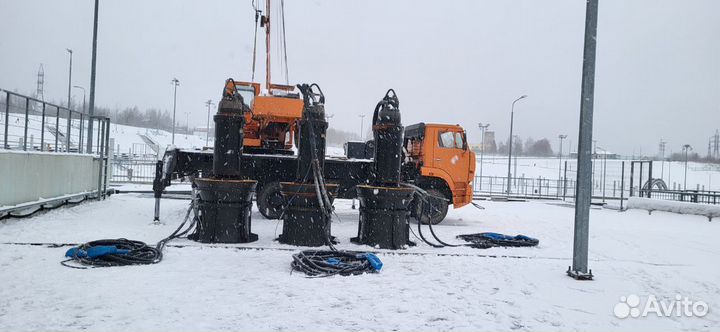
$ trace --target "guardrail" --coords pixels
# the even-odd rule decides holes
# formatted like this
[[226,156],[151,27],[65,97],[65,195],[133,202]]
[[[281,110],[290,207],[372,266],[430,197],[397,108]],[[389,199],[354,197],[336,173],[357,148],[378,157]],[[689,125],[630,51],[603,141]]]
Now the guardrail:
[[720,204],[720,192],[716,191],[686,190],[651,190],[649,195],[647,190],[644,189],[638,192],[640,197],[650,197],[654,199],[670,200],[675,201],[709,204],[715,205]]
[[[84,180],[83,188],[77,189],[78,180],[69,185],[67,181],[56,183],[50,188],[46,182],[44,186],[30,187],[33,191],[27,196],[39,195],[40,199],[3,206],[0,210],[0,216],[11,215],[18,211],[31,211],[47,206],[66,203],[79,197],[88,198],[102,198],[106,196],[109,176],[110,154],[110,118],[103,116],[94,116],[0,88],[0,152],[9,151],[28,151],[27,156],[21,156],[37,163],[42,158],[51,159],[46,162],[53,165],[57,162],[65,176],[70,175],[90,178]],[[26,169],[19,169],[8,176],[22,177],[37,177],[38,174],[22,172]],[[57,193],[59,187],[72,193],[56,197],[46,197],[47,193]],[[14,154],[3,154],[5,162],[15,162]],[[85,166],[83,173],[79,174],[76,167],[86,165],[92,163],[90,173]],[[79,158],[87,161],[77,165],[73,164]],[[92,145],[88,146],[88,135],[92,135]],[[42,174],[47,175],[53,171],[44,170]],[[91,131],[87,130],[91,124],[95,128]],[[83,154],[86,156],[68,155],[69,154]],[[37,152],[51,153],[46,155]],[[23,166],[14,165],[19,168]]]
[[112,175],[111,180],[112,182],[133,183],[152,183],[155,177],[155,169],[157,161],[153,158],[129,158],[120,156],[116,156],[113,160],[112,165]]
[[[106,152],[108,148],[103,146],[103,121],[110,121],[106,117],[98,116],[92,117],[85,113],[6,90],[0,88],[0,133],[1,149],[31,151],[100,154],[104,147]],[[94,121],[92,145],[88,149],[87,142],[88,128],[90,121]]]

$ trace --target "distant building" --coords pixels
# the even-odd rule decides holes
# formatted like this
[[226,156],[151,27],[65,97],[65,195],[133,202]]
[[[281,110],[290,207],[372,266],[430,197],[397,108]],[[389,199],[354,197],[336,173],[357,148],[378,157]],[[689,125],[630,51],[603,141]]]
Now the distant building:
[[[594,159],[620,159],[619,155],[615,153],[607,151],[598,151],[592,155],[593,160]],[[577,158],[578,155],[577,152],[571,152],[570,154],[570,158]]]
[[[492,154],[497,152],[497,146],[495,140],[495,135],[494,131],[490,131],[486,130],[484,140],[485,147],[484,148],[484,153]],[[482,143],[477,144],[469,144],[470,149],[477,153],[483,151],[483,147]]]
[[[198,136],[206,136],[206,134],[208,130],[208,128],[202,127],[197,127],[193,129],[193,135]],[[214,129],[215,128],[209,128],[209,137],[214,137],[215,132]]]

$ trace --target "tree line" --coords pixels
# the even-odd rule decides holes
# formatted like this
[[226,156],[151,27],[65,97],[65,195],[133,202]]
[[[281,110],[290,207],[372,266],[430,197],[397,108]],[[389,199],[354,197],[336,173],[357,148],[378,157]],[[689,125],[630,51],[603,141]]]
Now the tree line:
[[[531,137],[529,137],[523,141],[520,137],[514,139],[512,143],[513,149],[513,155],[517,154],[519,156],[546,157],[554,156],[555,154],[548,139],[544,138],[537,140]],[[494,154],[508,154],[508,148],[510,144],[509,139],[504,142],[501,141],[497,143],[493,141],[487,142],[483,153]],[[480,152],[477,148],[475,152]]]

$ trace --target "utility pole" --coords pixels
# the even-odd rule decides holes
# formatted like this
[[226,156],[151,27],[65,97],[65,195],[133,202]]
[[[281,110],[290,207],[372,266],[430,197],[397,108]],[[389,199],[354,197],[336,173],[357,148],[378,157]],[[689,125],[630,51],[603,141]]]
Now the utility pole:
[[527,95],[523,95],[513,101],[511,108],[510,130],[508,150],[508,167],[507,192],[506,192],[508,199],[511,192],[511,170],[512,156],[513,134],[514,108],[516,102],[522,99],[527,98]]
[[689,144],[685,144],[682,148],[684,152],[685,157],[684,184],[684,189],[682,190],[687,190],[687,178],[688,158],[688,152],[693,149],[692,148]]
[[207,118],[206,145],[207,146],[209,146],[209,134],[210,128],[209,124],[211,108],[214,104],[210,98],[206,103],[205,103],[208,109]]
[[172,82],[174,87],[174,93],[173,110],[173,114],[172,135],[172,143],[174,146],[175,140],[175,136],[176,116],[176,104],[177,88],[179,85],[179,81],[177,78],[173,78]]
[[266,15],[264,17],[264,24],[266,31],[266,86],[269,94],[270,93],[271,83],[271,62],[270,55],[271,35],[271,31],[270,12],[271,14],[270,5],[271,0],[266,0],[266,6],[265,11]]
[[562,152],[563,140],[567,138],[567,135],[560,134],[558,137],[560,141],[559,151],[558,155],[559,161],[558,180],[558,182],[559,184],[561,179],[562,161]]
[[361,128],[360,133],[361,141],[365,142],[364,141],[364,119],[365,115],[363,114],[358,116],[361,118]]
[[85,88],[77,85],[76,85],[72,88],[81,89],[83,92],[83,101],[82,110],[80,117],[80,130],[78,146],[78,151],[79,153],[83,153],[83,146],[82,142],[83,138],[83,115],[82,113],[86,113],[86,92]]
[[66,49],[69,54],[69,68],[68,89],[68,97],[67,102],[68,100],[67,108],[71,110],[71,98],[72,78],[72,59],[73,53],[72,49],[66,48],[68,49]]
[[99,0],[95,0],[94,12],[93,35],[92,48],[91,71],[90,94],[89,109],[89,113],[87,143],[87,151],[89,154],[92,150],[93,119],[92,118],[94,114],[95,96],[96,68],[97,42],[98,18],[98,14]]
[[591,158],[592,140],[594,91],[598,10],[598,0],[586,0],[586,13],[581,96],[581,103],[579,131],[577,180],[575,206],[573,256],[573,265],[566,270],[568,275],[578,280],[589,280],[593,278],[592,271],[588,269],[589,215],[592,195],[591,190],[591,182],[592,162]]
[[86,89],[81,86],[76,85],[72,88],[81,89],[83,92],[83,106],[82,110],[84,114],[86,111]]
[[190,133],[189,128],[189,112],[185,112],[186,118],[186,129],[185,127],[186,132],[186,136]]
[[[518,149],[515,149],[514,156],[514,166],[513,175],[514,183],[517,184],[517,161],[518,153],[519,153]],[[519,136],[518,135],[514,135],[515,140],[521,142],[520,144],[522,144],[522,143]]]
[[667,142],[662,140],[662,137],[659,144],[659,148],[661,155],[661,178],[664,182],[664,163],[665,157],[664,159],[665,154],[666,144]]
[[483,159],[485,143],[485,135],[486,131],[490,124],[487,124],[483,125],[482,123],[478,123],[479,128],[481,131],[482,138],[481,139],[481,145],[480,168],[479,172],[480,176],[479,187],[480,191],[482,189],[482,185],[483,165]]

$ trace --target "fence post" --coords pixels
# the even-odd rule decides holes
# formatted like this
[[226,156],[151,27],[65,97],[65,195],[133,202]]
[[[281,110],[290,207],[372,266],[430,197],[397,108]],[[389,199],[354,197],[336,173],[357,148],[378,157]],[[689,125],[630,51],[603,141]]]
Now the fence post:
[[70,142],[71,132],[71,126],[72,112],[69,108],[67,114],[68,114],[67,121],[67,125],[66,136],[67,134],[66,141],[66,152],[70,152],[70,146],[71,140]]
[[8,140],[9,120],[9,116],[10,96],[10,92],[6,92],[6,104],[5,113],[4,134],[4,147],[5,149],[9,149]]
[[105,127],[106,125],[105,134],[104,146],[105,152],[105,157],[104,161],[105,165],[104,166],[105,172],[103,180],[104,181],[103,190],[103,200],[106,196],[108,184],[108,172],[110,165],[109,166],[110,160],[110,118],[106,116],[105,121]]
[[55,138],[54,151],[56,152],[58,151],[59,135],[59,120],[60,110],[58,106],[56,106],[56,115],[55,128],[55,132],[54,134]]
[[29,114],[29,100],[30,99],[26,98],[25,109],[25,120],[24,131],[23,146],[23,150],[27,151],[27,138],[28,134]]
[[634,169],[635,161],[631,161],[630,166],[631,164],[630,173],[630,178],[629,197],[633,197],[634,191]]
[[616,190],[617,182],[616,180],[613,180],[613,192],[612,196],[613,198],[617,196],[616,194]]
[[[621,166],[621,175],[620,194],[621,198],[620,199],[620,210],[623,211],[624,195],[624,179],[625,163],[626,162],[622,161]],[[633,190],[631,189],[630,189],[631,191]],[[632,170],[632,165],[631,168]]]
[[648,174],[649,178],[648,183],[648,189],[646,195],[647,198],[651,198],[652,185],[653,181],[652,182],[653,161],[649,161],[649,167]]
[[98,160],[98,166],[97,193],[97,198],[100,199],[103,195],[102,191],[103,163],[103,153],[102,149],[104,145],[100,140],[100,136],[104,138],[104,135],[101,136],[100,134],[104,129],[103,124],[102,126],[102,121],[98,119],[98,153],[99,151]]
[[83,153],[84,148],[83,143],[84,120],[83,117],[84,117],[82,111],[80,114],[79,134],[79,140],[78,149],[78,153]]
[[41,126],[41,136],[40,147],[40,151],[44,151],[44,141],[45,121],[46,109],[46,105],[43,101],[42,107]]

